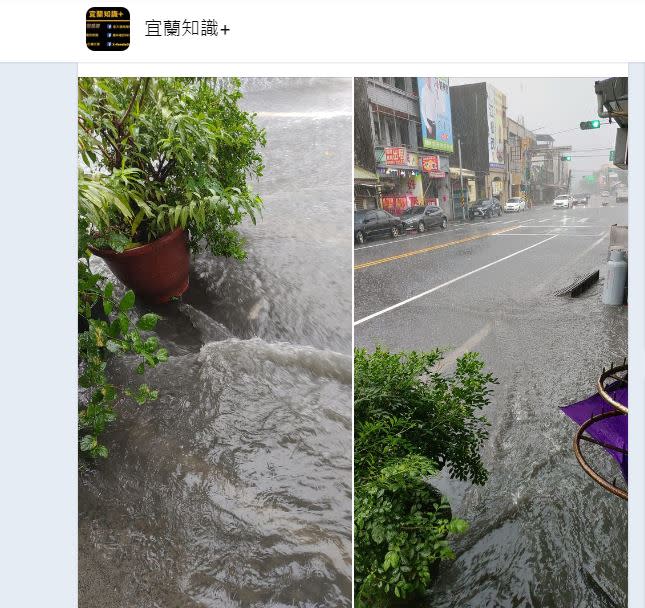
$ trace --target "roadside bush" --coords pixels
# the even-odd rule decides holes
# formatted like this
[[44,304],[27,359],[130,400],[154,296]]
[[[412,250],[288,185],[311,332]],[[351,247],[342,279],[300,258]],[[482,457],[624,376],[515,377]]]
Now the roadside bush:
[[132,291],[128,291],[120,298],[114,297],[114,285],[99,274],[92,272],[89,262],[90,255],[87,249],[88,233],[82,219],[79,223],[78,298],[79,332],[78,337],[78,380],[80,392],[78,405],[79,447],[81,455],[93,458],[108,457],[108,449],[101,441],[101,436],[109,424],[116,420],[115,405],[130,399],[140,404],[157,399],[158,393],[146,384],[140,384],[136,390],[116,386],[108,381],[106,371],[108,359],[128,353],[138,354],[135,371],[143,376],[146,367],[153,367],[169,358],[167,350],[161,347],[156,336],[143,337],[141,332],[153,331],[160,317],[152,312],[137,318],[132,312],[136,298]]
[[479,412],[489,401],[494,376],[483,372],[484,364],[476,353],[468,353],[458,359],[454,375],[444,375],[432,369],[441,359],[440,350],[424,353],[391,353],[379,347],[372,355],[359,348],[354,355],[355,377],[354,410],[355,446],[355,594],[358,607],[387,606],[426,590],[432,579],[433,568],[439,561],[455,557],[446,538],[451,533],[461,533],[467,529],[467,522],[452,517],[448,502],[429,482],[430,477],[446,467],[452,478],[484,484],[488,474],[481,459],[480,450],[488,435],[488,422]]

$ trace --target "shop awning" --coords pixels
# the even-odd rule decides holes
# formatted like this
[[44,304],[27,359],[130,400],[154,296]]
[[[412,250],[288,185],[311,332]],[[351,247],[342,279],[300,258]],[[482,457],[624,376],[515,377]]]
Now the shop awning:
[[377,174],[357,166],[354,166],[354,181],[371,182],[375,183],[379,181],[379,178]]
[[[460,175],[460,171],[459,167],[450,167],[450,175],[451,179],[459,179]],[[462,169],[463,177],[468,178],[476,178],[475,172],[466,169]]]

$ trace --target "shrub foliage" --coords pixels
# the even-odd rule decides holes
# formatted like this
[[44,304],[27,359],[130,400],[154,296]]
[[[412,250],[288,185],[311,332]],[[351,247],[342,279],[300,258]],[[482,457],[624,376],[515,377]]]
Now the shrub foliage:
[[440,351],[427,352],[391,353],[380,347],[372,354],[357,348],[354,359],[355,373],[354,413],[355,451],[355,588],[357,607],[385,606],[426,590],[430,583],[434,566],[441,560],[454,557],[446,535],[466,531],[467,522],[452,517],[448,502],[429,482],[429,478],[445,467],[453,478],[484,484],[488,475],[479,452],[488,435],[489,424],[480,411],[488,403],[494,378],[483,370],[484,364],[476,353],[468,353],[458,359],[455,372],[446,376],[434,368],[441,359]]
[[246,180],[262,175],[263,164],[259,149],[266,144],[265,133],[254,123],[254,116],[238,107],[242,96],[237,79],[223,81],[209,78],[80,78],[79,83],[79,151],[82,163],[79,173],[79,211],[89,222],[95,247],[121,251],[125,248],[149,242],[178,227],[189,229],[191,248],[197,251],[204,240],[212,254],[245,258],[242,240],[235,229],[246,215],[254,222],[262,204],[261,198],[253,193]]

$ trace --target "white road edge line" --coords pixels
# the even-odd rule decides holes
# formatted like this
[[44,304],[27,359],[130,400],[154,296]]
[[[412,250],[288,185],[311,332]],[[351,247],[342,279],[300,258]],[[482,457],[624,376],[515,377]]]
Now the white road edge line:
[[356,326],[398,308],[450,285],[465,278],[511,258],[558,237],[559,235],[553,235],[546,239],[487,264],[450,280],[446,282],[391,306],[371,314],[354,322],[353,326]]

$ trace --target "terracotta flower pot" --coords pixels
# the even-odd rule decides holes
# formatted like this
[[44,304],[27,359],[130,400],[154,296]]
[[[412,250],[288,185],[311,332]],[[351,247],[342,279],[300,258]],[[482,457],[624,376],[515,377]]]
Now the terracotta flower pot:
[[90,249],[94,254],[104,259],[113,273],[142,300],[154,304],[167,302],[173,298],[182,295],[189,287],[189,276],[190,258],[187,234],[183,229],[179,228],[148,244],[118,253],[108,249]]

